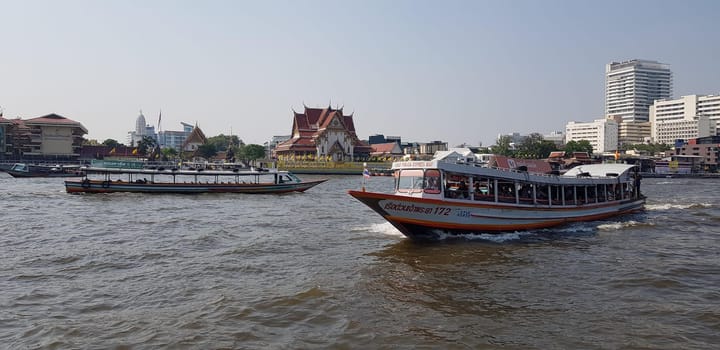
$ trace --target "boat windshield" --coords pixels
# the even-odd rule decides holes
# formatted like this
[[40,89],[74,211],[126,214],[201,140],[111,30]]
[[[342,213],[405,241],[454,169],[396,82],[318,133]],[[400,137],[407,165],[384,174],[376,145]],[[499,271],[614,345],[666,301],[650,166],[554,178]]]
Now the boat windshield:
[[424,182],[423,180],[424,178],[423,170],[417,169],[411,169],[407,170],[400,170],[397,185],[397,192],[418,192],[414,190],[422,190]]
[[397,187],[397,191],[404,193],[420,192],[424,191],[426,193],[436,194],[440,193],[440,173],[437,169],[432,169],[424,171],[420,169],[409,169],[405,170],[400,170],[398,176]]

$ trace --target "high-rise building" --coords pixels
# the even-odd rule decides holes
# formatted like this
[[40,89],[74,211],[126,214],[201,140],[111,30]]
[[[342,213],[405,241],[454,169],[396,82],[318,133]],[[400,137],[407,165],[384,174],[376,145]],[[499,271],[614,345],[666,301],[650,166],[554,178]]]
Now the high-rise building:
[[649,108],[655,100],[672,98],[672,73],[668,65],[656,61],[640,60],[631,60],[623,62],[613,62],[606,65],[605,106],[605,117],[616,116],[621,117],[623,121],[649,121]]

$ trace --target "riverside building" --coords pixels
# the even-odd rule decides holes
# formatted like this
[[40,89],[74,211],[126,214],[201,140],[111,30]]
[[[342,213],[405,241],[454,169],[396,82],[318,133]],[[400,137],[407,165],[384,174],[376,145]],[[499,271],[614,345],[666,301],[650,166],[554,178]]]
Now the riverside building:
[[717,135],[717,125],[720,120],[720,95],[691,95],[672,100],[657,100],[650,108],[651,134],[654,142],[669,144],[673,144],[678,140],[688,141],[690,139]]
[[350,161],[367,158],[372,150],[369,144],[359,139],[356,133],[353,118],[353,114],[345,115],[342,107],[334,110],[330,105],[326,108],[311,108],[304,105],[304,111],[300,113],[293,111],[293,119],[292,134],[290,139],[277,145],[275,149],[275,155],[279,159],[287,160],[308,159],[325,159],[337,162],[344,161]]
[[566,136],[566,143],[570,141],[576,141],[587,140],[593,148],[593,153],[602,153],[617,150],[618,140],[618,124],[614,118],[601,118],[590,122],[578,122],[572,121],[566,124],[565,134]]
[[620,116],[623,121],[649,121],[649,108],[655,100],[672,98],[672,73],[667,65],[656,61],[636,60],[622,62],[613,62],[606,65],[605,106],[605,116]]
[[651,122],[633,121],[618,121],[618,141],[619,145],[624,145],[646,143],[651,140]]
[[81,123],[56,114],[51,114],[31,119],[5,119],[0,116],[0,135],[3,139],[0,143],[0,159],[20,159],[41,161],[46,160],[76,160],[79,156],[84,136],[88,131]]

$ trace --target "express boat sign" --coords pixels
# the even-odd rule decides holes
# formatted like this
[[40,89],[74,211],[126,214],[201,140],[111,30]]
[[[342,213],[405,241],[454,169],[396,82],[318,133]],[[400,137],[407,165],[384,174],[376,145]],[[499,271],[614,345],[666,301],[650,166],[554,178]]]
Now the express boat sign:
[[92,160],[91,164],[94,167],[102,168],[125,169],[144,169],[144,162],[130,161],[108,160]]

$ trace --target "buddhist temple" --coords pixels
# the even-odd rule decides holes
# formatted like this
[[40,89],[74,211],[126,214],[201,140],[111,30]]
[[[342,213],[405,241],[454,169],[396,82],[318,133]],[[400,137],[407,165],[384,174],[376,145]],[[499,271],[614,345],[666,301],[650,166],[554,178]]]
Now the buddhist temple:
[[182,148],[183,152],[195,152],[199,146],[203,145],[207,142],[207,138],[200,128],[196,125],[192,130],[190,134],[183,143]]
[[357,137],[353,120],[353,115],[344,115],[342,107],[338,109],[334,109],[329,106],[325,109],[304,107],[303,113],[294,112],[292,135],[290,139],[279,144],[275,149],[275,155],[278,159],[287,160],[316,160],[337,161],[357,161],[366,159],[372,151],[371,146]]

